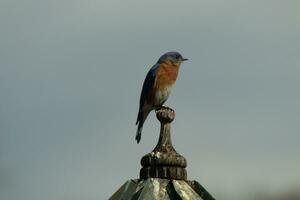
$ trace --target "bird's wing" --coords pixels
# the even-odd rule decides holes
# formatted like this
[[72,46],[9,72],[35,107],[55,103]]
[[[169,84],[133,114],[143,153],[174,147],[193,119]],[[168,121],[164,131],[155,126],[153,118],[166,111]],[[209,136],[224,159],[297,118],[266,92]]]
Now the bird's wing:
[[158,70],[158,66],[160,66],[157,64],[155,65],[151,68],[147,74],[147,75],[144,81],[142,90],[140,100],[140,105],[141,107],[144,103],[150,91],[153,87],[155,83],[156,74]]
[[[143,106],[146,100],[147,96],[153,87],[155,83],[156,75],[158,70],[159,64],[156,64],[151,68],[147,74],[143,84],[143,86],[140,98],[140,104],[139,113],[140,113]],[[137,121],[138,122],[139,120],[139,116]]]

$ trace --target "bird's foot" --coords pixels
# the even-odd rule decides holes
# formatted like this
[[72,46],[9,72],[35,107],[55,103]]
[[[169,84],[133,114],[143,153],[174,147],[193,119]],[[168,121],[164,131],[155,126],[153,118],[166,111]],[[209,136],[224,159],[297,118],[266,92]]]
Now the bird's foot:
[[155,106],[155,110],[156,114],[159,110],[165,109],[163,110],[171,110],[173,112],[175,111],[171,108],[166,106]]

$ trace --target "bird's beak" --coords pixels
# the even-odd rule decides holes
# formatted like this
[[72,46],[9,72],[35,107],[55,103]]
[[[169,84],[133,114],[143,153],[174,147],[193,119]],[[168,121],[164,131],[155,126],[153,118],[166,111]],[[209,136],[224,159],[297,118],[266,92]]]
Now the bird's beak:
[[187,61],[189,59],[186,58],[182,58],[182,61]]

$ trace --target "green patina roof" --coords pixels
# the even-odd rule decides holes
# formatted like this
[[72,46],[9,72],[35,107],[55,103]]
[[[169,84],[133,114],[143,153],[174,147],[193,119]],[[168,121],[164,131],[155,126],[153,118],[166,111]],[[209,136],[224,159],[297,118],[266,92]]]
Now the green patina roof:
[[118,191],[109,198],[109,200],[215,200],[210,195],[198,182],[194,181],[174,180],[154,178],[149,178],[146,180],[129,180],[124,184],[121,187]]

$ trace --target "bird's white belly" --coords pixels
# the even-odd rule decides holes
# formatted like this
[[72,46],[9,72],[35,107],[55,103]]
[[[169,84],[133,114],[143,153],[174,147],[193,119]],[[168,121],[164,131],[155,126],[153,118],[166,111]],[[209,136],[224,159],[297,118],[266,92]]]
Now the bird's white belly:
[[172,86],[167,86],[169,87],[164,87],[159,89],[156,94],[156,103],[154,104],[158,105],[162,105],[168,98],[171,92]]

